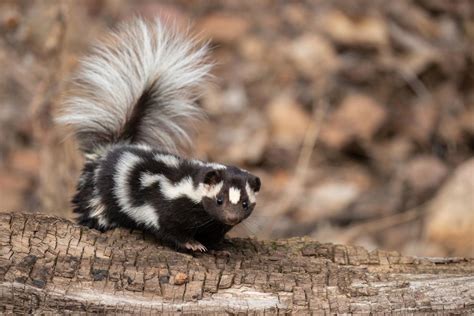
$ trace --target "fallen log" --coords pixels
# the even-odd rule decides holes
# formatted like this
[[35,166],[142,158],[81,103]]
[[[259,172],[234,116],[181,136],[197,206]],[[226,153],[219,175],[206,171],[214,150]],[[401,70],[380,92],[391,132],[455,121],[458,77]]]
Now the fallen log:
[[121,229],[103,233],[76,225],[62,218],[27,214],[0,214],[0,313],[69,313],[84,312],[129,313],[210,314],[239,313],[262,314],[323,312],[330,313],[383,313],[442,312],[465,313],[474,312],[474,259],[456,258],[422,258],[401,256],[397,253],[377,250],[370,252],[360,247],[325,244],[303,238],[273,241],[259,241],[252,239],[233,239],[225,251],[192,255],[175,252],[161,246],[150,236]]

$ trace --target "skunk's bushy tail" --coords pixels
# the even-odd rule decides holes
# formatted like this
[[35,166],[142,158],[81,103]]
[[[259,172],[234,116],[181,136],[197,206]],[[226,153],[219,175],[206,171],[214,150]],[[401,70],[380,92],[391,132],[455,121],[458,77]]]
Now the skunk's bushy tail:
[[62,124],[71,126],[83,152],[90,153],[105,145],[121,142],[138,143],[160,146],[167,150],[176,151],[181,145],[190,145],[190,134],[195,120],[203,117],[203,113],[195,103],[209,74],[211,66],[207,59],[207,45],[199,45],[196,39],[180,34],[174,26],[167,27],[160,20],[148,21],[136,18],[133,22],[123,23],[102,42],[95,45],[90,55],[82,60],[77,74],[73,79],[71,92],[64,103],[57,121]]

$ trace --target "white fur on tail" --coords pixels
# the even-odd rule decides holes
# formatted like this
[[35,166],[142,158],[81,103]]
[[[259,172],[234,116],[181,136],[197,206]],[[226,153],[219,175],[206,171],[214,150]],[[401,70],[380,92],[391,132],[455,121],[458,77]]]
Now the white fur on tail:
[[[58,121],[63,124],[72,126],[83,150],[87,152],[93,151],[97,146],[125,140],[124,131],[129,124],[135,124],[133,139],[134,143],[145,143],[153,146],[160,145],[173,152],[180,146],[190,144],[190,129],[194,120],[202,117],[202,112],[194,103],[202,91],[202,87],[208,77],[211,66],[207,61],[207,45],[199,46],[196,40],[179,33],[174,26],[166,27],[157,19],[151,22],[137,19],[132,22],[123,24],[100,43],[94,46],[91,55],[81,61],[79,70],[73,81],[73,91],[66,101]],[[146,111],[139,112],[139,120],[133,121],[133,117],[137,112],[137,107],[145,107]]]

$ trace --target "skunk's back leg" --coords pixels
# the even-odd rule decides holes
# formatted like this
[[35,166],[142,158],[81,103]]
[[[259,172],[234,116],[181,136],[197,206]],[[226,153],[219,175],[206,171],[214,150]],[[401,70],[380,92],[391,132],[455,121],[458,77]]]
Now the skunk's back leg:
[[82,215],[83,216],[80,216],[76,219],[78,224],[94,229],[104,232],[110,229],[110,227],[106,226],[108,227],[99,224],[97,219]]
[[97,176],[99,169],[99,160],[87,161],[83,169],[79,182],[77,186],[77,190],[72,202],[74,208],[73,211],[78,214],[77,221],[79,224],[102,231],[106,231],[112,227],[105,211],[105,207],[101,200],[97,187]]

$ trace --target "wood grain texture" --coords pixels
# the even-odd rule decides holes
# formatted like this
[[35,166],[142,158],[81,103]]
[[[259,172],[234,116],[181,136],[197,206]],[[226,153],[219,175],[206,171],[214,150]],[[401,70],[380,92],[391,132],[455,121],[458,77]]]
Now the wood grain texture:
[[206,314],[247,313],[251,314],[320,313],[374,313],[451,312],[468,314],[474,312],[474,259],[456,258],[424,258],[404,257],[395,252],[379,251],[369,252],[360,247],[325,244],[302,238],[274,241],[260,241],[249,239],[234,239],[224,252],[193,255],[178,253],[162,247],[152,238],[141,233],[117,229],[104,234],[78,226],[65,219],[40,215],[14,214],[0,214],[0,313],[48,313],[105,312],[123,314],[133,313]]

